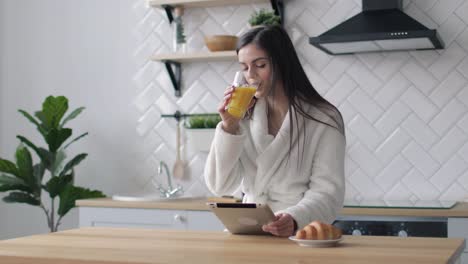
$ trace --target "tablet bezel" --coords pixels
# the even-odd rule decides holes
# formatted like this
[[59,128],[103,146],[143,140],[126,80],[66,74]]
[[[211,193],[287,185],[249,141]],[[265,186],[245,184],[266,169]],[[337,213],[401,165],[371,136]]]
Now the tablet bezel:
[[271,222],[276,218],[273,212],[267,204],[253,203],[218,203],[212,202],[207,204],[211,210],[220,220],[224,225],[232,234],[265,235],[271,235],[271,234],[262,230],[262,226]]

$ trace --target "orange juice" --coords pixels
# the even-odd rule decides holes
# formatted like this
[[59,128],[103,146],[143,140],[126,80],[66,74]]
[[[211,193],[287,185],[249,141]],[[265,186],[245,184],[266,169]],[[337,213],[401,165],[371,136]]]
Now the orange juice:
[[237,118],[242,118],[247,110],[247,108],[254,95],[256,92],[256,87],[247,84],[242,86],[236,87],[233,93],[230,101],[228,105],[228,113]]

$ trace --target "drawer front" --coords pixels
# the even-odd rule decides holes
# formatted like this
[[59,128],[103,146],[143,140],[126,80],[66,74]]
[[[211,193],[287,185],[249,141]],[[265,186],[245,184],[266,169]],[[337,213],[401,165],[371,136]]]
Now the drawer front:
[[195,231],[223,231],[225,227],[219,219],[212,212],[208,211],[187,211],[187,229]]
[[[468,239],[468,218],[448,218],[448,237],[457,238],[464,238],[466,243]],[[468,244],[467,246],[465,242],[465,252],[468,252]]]
[[106,208],[84,207],[80,207],[79,210],[80,227],[87,226],[97,226],[120,227],[137,227],[144,228],[167,229],[180,229],[185,230],[187,227],[187,218],[186,211],[174,210],[159,210],[144,209],[122,208]]

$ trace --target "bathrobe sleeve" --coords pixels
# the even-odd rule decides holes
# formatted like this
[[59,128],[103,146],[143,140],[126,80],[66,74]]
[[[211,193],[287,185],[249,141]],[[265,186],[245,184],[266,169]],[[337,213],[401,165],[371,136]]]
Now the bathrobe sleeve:
[[345,151],[346,145],[345,138],[340,132],[333,128],[327,127],[321,136],[319,143],[312,162],[312,170],[310,176],[309,188],[304,194],[304,198],[296,205],[281,211],[289,214],[296,220],[298,228],[302,228],[306,225],[315,220],[329,223],[333,222],[343,205],[345,190],[344,165]]
[[234,135],[226,132],[222,129],[221,122],[216,126],[215,136],[205,165],[204,174],[205,181],[209,190],[216,195],[220,196],[222,195],[235,193],[242,181],[242,174],[243,168],[240,159],[244,147],[244,143],[247,137],[246,133],[246,129],[241,126],[238,134]]

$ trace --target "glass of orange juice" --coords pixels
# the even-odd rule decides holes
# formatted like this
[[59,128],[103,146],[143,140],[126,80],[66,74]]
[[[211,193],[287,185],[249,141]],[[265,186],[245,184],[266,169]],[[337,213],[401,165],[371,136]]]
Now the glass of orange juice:
[[235,88],[227,108],[228,113],[237,118],[243,118],[251,101],[255,94],[257,89],[257,84],[248,84],[243,76],[242,72],[237,72],[235,79],[233,84]]

